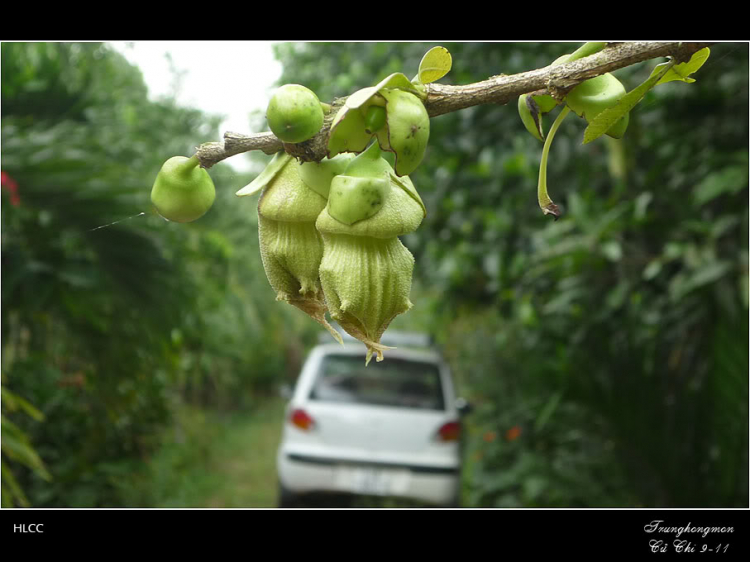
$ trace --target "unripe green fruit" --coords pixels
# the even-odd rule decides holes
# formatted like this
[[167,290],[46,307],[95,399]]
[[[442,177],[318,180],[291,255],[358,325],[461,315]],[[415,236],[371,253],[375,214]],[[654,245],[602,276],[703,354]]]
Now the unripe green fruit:
[[422,202],[408,177],[399,178],[389,171],[388,193],[381,209],[372,216],[349,225],[332,216],[331,209],[336,186],[332,184],[329,203],[316,219],[316,227],[323,237],[324,251],[319,271],[321,284],[330,314],[346,332],[364,343],[367,348],[367,363],[375,353],[378,361],[383,360],[383,351],[388,348],[379,343],[381,336],[395,317],[409,310],[412,305],[409,299],[414,258],[397,237],[415,231],[425,216]]
[[285,301],[301,310],[323,326],[340,342],[340,336],[329,324],[325,318],[327,309],[319,279],[318,269],[323,256],[323,245],[321,236],[316,229],[315,222],[326,204],[326,199],[307,186],[299,175],[300,166],[288,156],[280,167],[274,166],[262,190],[258,203],[259,241],[262,261],[269,283],[277,293],[277,300]]
[[271,131],[281,140],[288,143],[300,143],[313,137],[321,129],[324,119],[324,113],[323,108],[316,94],[306,87],[296,84],[287,84],[276,90],[268,105],[266,116]]
[[395,171],[398,176],[404,176],[413,172],[419,165],[423,159],[429,138],[430,124],[429,116],[422,102],[416,95],[403,90],[384,88],[379,93],[386,101],[386,126],[377,133],[378,142],[383,150],[394,152],[396,156]]
[[[577,114],[590,122],[602,111],[615,105],[626,93],[624,86],[612,74],[608,73],[585,81],[574,88],[566,97],[566,104]],[[606,134],[614,138],[622,138],[627,128],[629,121],[629,113],[624,116],[608,130]]]
[[373,216],[382,208],[391,190],[390,178],[391,166],[382,158],[379,145],[376,141],[365,151],[352,160],[343,173],[334,177],[331,183],[328,205],[328,210],[331,216],[342,223],[350,225]]
[[302,162],[298,164],[299,168],[299,175],[307,186],[322,196],[327,199],[329,195],[331,183],[335,176],[344,172],[351,160],[355,158],[355,154],[349,153],[340,154],[333,158],[326,158],[319,162]]
[[151,193],[151,200],[161,216],[171,221],[183,223],[194,221],[204,215],[211,207],[215,199],[215,187],[207,171],[199,166],[198,157],[175,156],[166,161],[157,175]]
[[385,108],[377,105],[370,105],[365,112],[365,130],[369,133],[375,133],[384,127],[386,123],[386,112]]

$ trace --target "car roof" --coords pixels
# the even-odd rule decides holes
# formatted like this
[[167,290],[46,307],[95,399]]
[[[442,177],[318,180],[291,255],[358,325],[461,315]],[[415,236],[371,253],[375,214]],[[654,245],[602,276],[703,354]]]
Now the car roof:
[[[443,362],[442,357],[437,350],[421,348],[393,347],[384,351],[385,361],[387,361],[388,357],[413,360],[420,360],[430,362]],[[333,343],[318,345],[313,350],[323,355],[360,355],[364,358],[366,354],[366,345],[359,343],[346,343],[342,344]]]
[[[386,346],[393,347],[424,348],[423,349],[435,348],[435,343],[431,335],[425,333],[419,332],[392,330],[388,330],[380,337],[380,343]],[[355,343],[359,341],[344,331],[343,329],[336,325],[334,328],[341,336],[345,343]],[[328,331],[324,331],[319,334],[318,341],[319,344],[326,344],[331,342],[331,336]]]

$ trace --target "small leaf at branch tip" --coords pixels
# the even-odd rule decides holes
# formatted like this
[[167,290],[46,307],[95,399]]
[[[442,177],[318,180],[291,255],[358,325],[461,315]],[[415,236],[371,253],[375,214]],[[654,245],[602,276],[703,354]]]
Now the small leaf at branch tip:
[[710,49],[706,47],[694,53],[688,62],[677,64],[670,69],[657,83],[657,85],[667,83],[673,81],[682,81],[688,83],[692,83],[696,80],[688,77],[701,68],[708,58],[710,54]]
[[423,84],[427,84],[438,80],[447,74],[450,70],[452,66],[452,57],[446,48],[440,46],[436,46],[429,50],[424,56],[419,65],[418,80]]
[[648,92],[657,85],[658,81],[674,67],[674,62],[660,64],[656,66],[647,80],[634,89],[622,96],[617,103],[617,104],[602,111],[590,122],[584,133],[583,145],[595,140],[613,127],[619,120],[624,118],[645,96]]

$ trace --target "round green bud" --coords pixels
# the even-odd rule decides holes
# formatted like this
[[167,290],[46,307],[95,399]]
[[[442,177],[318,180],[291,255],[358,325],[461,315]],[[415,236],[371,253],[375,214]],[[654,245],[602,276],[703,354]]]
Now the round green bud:
[[324,119],[324,113],[323,108],[316,94],[306,87],[296,84],[287,84],[277,89],[270,101],[267,108],[266,117],[271,130],[281,141],[289,143],[300,143],[313,137],[321,129]]
[[[600,112],[617,104],[620,99],[626,94],[626,90],[620,81],[611,74],[607,73],[585,81],[573,88],[566,97],[565,102],[575,113],[591,122]],[[629,122],[629,114],[627,114],[608,130],[606,134],[614,138],[621,138],[624,134]]]
[[196,156],[189,158],[181,156],[175,156],[166,161],[157,175],[151,193],[151,200],[161,216],[171,221],[183,223],[193,221],[204,215],[211,207],[215,199],[215,187],[208,173],[205,169],[198,166],[199,162]]

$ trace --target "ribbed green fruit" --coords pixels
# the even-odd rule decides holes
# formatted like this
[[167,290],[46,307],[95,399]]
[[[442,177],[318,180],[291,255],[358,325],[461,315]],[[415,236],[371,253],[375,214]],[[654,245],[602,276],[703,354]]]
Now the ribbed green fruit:
[[323,257],[323,241],[314,224],[327,202],[325,198],[308,187],[299,175],[299,165],[292,159],[288,159],[264,186],[258,202],[258,222],[261,257],[268,281],[276,292],[278,300],[285,301],[303,311],[327,329],[341,343],[341,336],[330,326],[325,317],[327,309],[319,277],[319,267]]
[[389,175],[388,193],[380,210],[370,217],[348,224],[337,219],[331,213],[335,184],[331,188],[331,199],[316,221],[316,227],[323,237],[324,253],[319,270],[320,280],[330,315],[345,331],[365,344],[367,348],[367,364],[375,353],[379,362],[383,359],[383,351],[389,348],[380,344],[381,336],[395,317],[413,307],[409,298],[414,258],[397,237],[416,230],[425,216],[424,207],[408,177],[398,178],[392,171]]

